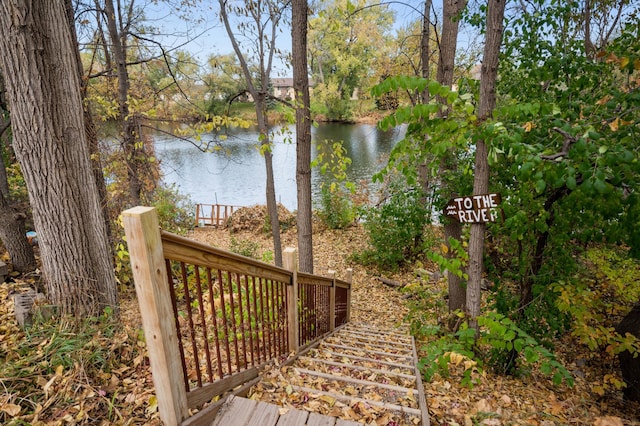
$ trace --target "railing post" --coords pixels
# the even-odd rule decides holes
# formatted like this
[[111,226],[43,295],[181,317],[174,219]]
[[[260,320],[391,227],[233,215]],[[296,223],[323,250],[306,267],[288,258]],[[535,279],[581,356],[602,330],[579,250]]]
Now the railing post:
[[188,415],[188,411],[183,371],[173,310],[171,300],[157,214],[154,208],[138,206],[123,212],[122,214],[135,285],[149,357],[153,380],[161,419],[168,426],[179,425]]
[[329,270],[328,275],[332,280],[332,284],[330,288],[329,313],[329,331],[335,331],[335,322],[336,314],[335,316],[336,302],[336,270]]
[[347,290],[347,297],[346,318],[346,322],[350,322],[351,306],[351,289],[353,277],[353,268],[349,268],[346,270],[347,274],[345,281],[349,283],[350,284],[348,289]]
[[287,288],[288,308],[288,330],[289,352],[293,351],[297,352],[299,347],[299,326],[298,303],[298,293],[297,272],[298,266],[297,251],[295,248],[287,247],[283,253],[283,262],[284,268],[292,272],[292,279],[290,284]]

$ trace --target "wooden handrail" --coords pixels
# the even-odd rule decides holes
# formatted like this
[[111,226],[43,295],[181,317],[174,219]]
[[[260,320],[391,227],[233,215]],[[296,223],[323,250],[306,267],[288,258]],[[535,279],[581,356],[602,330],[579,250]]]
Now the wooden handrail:
[[314,285],[331,287],[334,283],[334,279],[330,277],[324,277],[306,273],[298,272],[298,282],[301,283]]
[[180,236],[165,231],[161,231],[161,235],[163,243],[163,248],[165,257],[191,264],[195,264],[207,267],[224,269],[236,273],[260,276],[264,278],[282,281],[291,281],[291,271],[263,262],[231,252],[226,251]]
[[[346,280],[337,280],[333,272],[329,278],[297,272],[297,255],[295,249],[285,249],[285,268],[281,268],[159,230],[156,210],[148,207],[137,207],[123,212],[123,220],[156,392],[161,419],[169,426],[205,422],[215,414],[220,404],[202,405],[244,383],[255,379],[262,364],[278,358],[282,359],[349,320],[351,271]],[[199,409],[198,420],[187,418],[192,407]]]

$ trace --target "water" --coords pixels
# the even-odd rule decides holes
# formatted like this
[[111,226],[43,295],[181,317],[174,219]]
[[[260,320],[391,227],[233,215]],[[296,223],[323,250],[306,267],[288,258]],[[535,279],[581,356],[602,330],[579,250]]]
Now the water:
[[[182,192],[190,195],[193,201],[197,203],[245,206],[266,203],[265,186],[266,174],[264,160],[257,147],[258,135],[256,129],[234,129],[226,140],[216,141],[213,135],[203,135],[204,142],[219,146],[219,150],[212,152],[203,152],[189,142],[159,133],[154,136],[156,155],[160,159],[165,183],[178,185]],[[372,124],[344,124],[328,123],[312,129],[312,159],[317,156],[316,141],[342,141],[347,155],[353,161],[347,170],[347,179],[357,184],[361,182],[371,182],[371,176],[385,166],[383,162],[397,141],[403,137],[405,131],[402,127],[385,133]],[[289,130],[275,129],[273,159],[276,199],[289,209],[294,210],[297,204],[296,197],[295,166],[296,155],[295,138],[295,128]],[[322,182],[330,182],[329,176],[320,174],[316,167],[312,172],[312,193],[316,204]]]

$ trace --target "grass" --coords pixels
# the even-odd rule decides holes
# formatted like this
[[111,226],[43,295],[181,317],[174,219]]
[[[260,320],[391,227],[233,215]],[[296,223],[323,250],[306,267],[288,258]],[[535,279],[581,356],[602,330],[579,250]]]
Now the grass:
[[[0,387],[3,391],[0,397],[0,423],[8,425],[30,424],[35,425],[75,423],[88,423],[95,419],[100,419],[111,424],[126,424],[133,418],[148,424],[157,421],[157,412],[148,409],[154,402],[153,387],[147,365],[146,350],[141,331],[134,325],[129,325],[110,314],[79,321],[73,318],[55,318],[47,321],[36,317],[34,324],[23,331],[17,326],[13,316],[13,303],[0,304],[0,318],[3,324],[0,339]],[[0,295],[9,296],[9,284],[1,284]],[[127,314],[122,318],[132,318]]]

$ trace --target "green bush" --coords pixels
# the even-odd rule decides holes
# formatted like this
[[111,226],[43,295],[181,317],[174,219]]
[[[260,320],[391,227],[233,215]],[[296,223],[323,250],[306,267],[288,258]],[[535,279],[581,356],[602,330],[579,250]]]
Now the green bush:
[[258,253],[260,247],[258,243],[254,241],[245,239],[238,239],[231,237],[229,250],[237,254],[255,259],[261,259]]
[[391,196],[381,206],[362,209],[362,214],[365,229],[368,235],[370,248],[363,251],[355,256],[358,261],[365,264],[372,264],[382,269],[395,270],[405,263],[413,261],[424,251],[424,229],[429,219],[429,212],[423,201],[424,197],[421,189],[392,186]]
[[[185,235],[188,231],[192,230],[195,224],[195,206],[188,196],[180,193],[176,185],[169,186],[160,186],[156,188],[152,196],[147,200],[142,201],[156,208],[158,215],[160,227],[164,230],[181,235]],[[116,223],[113,227],[114,251],[115,258],[114,269],[118,283],[124,286],[128,285],[132,283],[131,279],[132,275],[128,249],[124,234],[124,230],[121,216],[119,216]]]
[[[476,382],[473,373],[481,373],[486,366],[502,373],[528,374],[532,369],[536,368],[546,375],[551,376],[554,384],[559,385],[563,382],[569,386],[573,386],[573,378],[568,370],[558,361],[553,353],[516,325],[511,319],[495,312],[489,312],[477,319],[481,329],[479,335],[464,322],[455,334],[437,325],[429,325],[423,321],[414,321],[418,318],[413,314],[412,332],[420,339],[427,339],[428,343],[424,350],[426,354],[419,362],[419,366],[426,380],[431,381],[435,374],[448,378],[454,368],[462,368],[462,384],[471,388]],[[412,312],[421,307],[414,304]],[[505,365],[505,360],[510,360],[510,365]]]
[[160,186],[156,188],[149,202],[157,211],[160,225],[164,230],[182,235],[193,229],[195,225],[195,207],[189,196],[179,192],[179,188],[174,184],[167,186]]
[[353,224],[355,217],[355,209],[347,191],[339,188],[332,190],[331,186],[324,185],[321,189],[321,199],[320,197],[321,208],[319,212],[319,216],[330,229],[343,229]]

